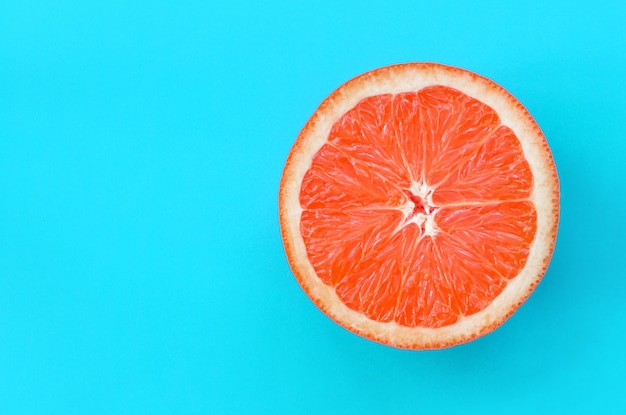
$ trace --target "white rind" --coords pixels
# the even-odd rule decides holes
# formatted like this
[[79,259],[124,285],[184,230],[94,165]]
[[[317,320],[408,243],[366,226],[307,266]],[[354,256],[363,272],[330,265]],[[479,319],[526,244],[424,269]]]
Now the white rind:
[[[505,321],[530,294],[545,272],[553,251],[558,220],[559,198],[559,184],[553,160],[545,139],[536,123],[520,103],[500,86],[469,71],[437,64],[415,63],[386,67],[362,75],[343,85],[324,101],[302,131],[292,149],[284,170],[279,198],[281,228],[287,254],[293,271],[303,288],[317,305],[334,320],[348,329],[376,341],[400,348],[424,349],[445,347],[471,340],[494,329]],[[300,218],[302,211],[299,201],[301,183],[314,155],[327,140],[331,127],[344,114],[364,98],[373,95],[417,91],[432,85],[442,85],[454,88],[490,106],[499,114],[502,124],[509,127],[519,139],[534,177],[534,186],[531,199],[537,209],[537,234],[531,245],[527,263],[519,275],[510,281],[501,294],[485,309],[475,314],[461,318],[457,323],[439,328],[408,327],[399,325],[394,322],[386,323],[377,322],[345,306],[333,289],[319,279],[307,257],[306,247],[300,233]]]

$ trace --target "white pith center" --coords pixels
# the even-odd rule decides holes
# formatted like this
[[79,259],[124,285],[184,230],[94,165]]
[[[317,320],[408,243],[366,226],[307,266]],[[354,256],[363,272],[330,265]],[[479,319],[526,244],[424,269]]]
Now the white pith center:
[[425,183],[414,182],[406,192],[408,201],[401,208],[404,215],[404,220],[401,226],[407,226],[412,223],[416,224],[422,231],[422,237],[427,236],[434,236],[438,230],[434,217],[436,211],[436,207],[432,200],[432,194],[434,189]]

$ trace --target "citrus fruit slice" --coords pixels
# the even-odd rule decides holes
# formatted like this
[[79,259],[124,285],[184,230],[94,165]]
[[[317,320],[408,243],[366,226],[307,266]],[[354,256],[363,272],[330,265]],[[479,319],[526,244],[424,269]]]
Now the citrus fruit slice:
[[303,290],[322,311],[344,328],[371,340],[399,348],[430,349],[447,347],[473,340],[497,328],[527,299],[545,273],[554,248],[559,212],[559,185],[555,165],[545,137],[527,110],[510,94],[494,82],[469,71],[433,63],[408,63],[376,69],[350,80],[325,99],[302,129],[288,156],[280,183],[279,210],[281,231],[288,261]]

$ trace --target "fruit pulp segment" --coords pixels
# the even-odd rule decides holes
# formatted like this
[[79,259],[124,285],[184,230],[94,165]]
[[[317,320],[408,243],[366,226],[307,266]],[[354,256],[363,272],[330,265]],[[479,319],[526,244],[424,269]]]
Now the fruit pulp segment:
[[536,232],[536,211],[530,199],[534,179],[518,139],[508,127],[502,125],[495,111],[483,103],[449,87],[433,86],[416,92],[380,95],[364,99],[334,124],[327,141],[315,155],[302,183],[300,201],[303,210],[300,226],[309,259],[320,279],[333,288],[345,305],[379,322],[393,321],[404,326],[441,327],[484,309],[523,268]]

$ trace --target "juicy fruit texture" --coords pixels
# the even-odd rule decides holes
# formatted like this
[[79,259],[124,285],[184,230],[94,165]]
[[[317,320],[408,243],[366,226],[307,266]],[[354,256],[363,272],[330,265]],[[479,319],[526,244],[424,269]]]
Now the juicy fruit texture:
[[503,126],[492,108],[454,89],[442,86],[431,86],[415,92],[374,96],[364,99],[335,123],[325,144],[315,155],[302,183],[300,202],[302,207],[301,230],[310,260],[319,278],[334,289],[341,300],[350,308],[380,322],[394,321],[402,326],[443,327],[482,310],[502,291],[508,280],[516,277],[524,266],[536,231],[536,211],[530,197],[534,180],[519,141],[510,128]]
[[518,100],[494,82],[466,70],[433,63],[409,63],[375,69],[346,82],[323,101],[300,132],[287,158],[279,188],[279,212],[281,232],[287,258],[298,282],[313,302],[331,319],[356,334],[393,347],[413,349],[437,349],[471,341],[498,328],[527,299],[546,272],[555,244],[559,213],[559,181],[550,149],[538,125]]

